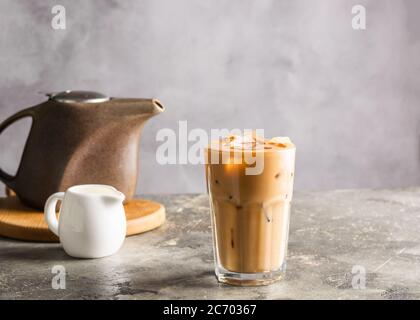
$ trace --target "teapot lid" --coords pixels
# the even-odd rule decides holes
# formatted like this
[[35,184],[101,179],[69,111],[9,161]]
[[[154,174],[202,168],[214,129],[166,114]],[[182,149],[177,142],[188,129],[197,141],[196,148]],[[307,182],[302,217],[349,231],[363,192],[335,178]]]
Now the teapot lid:
[[65,90],[67,91],[53,93],[49,93],[45,94],[50,98],[48,99],[56,101],[63,103],[98,103],[105,102],[110,100],[110,98],[104,94],[92,91],[72,90]]

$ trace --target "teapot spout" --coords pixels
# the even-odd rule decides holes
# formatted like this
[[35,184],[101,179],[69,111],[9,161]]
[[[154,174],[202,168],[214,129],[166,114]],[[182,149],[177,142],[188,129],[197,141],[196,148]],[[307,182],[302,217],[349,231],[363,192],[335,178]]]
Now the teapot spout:
[[136,99],[137,103],[137,110],[136,110],[138,114],[142,114],[146,116],[154,116],[164,112],[165,108],[159,100],[155,99]]
[[132,110],[135,114],[140,115],[142,115],[146,117],[151,117],[159,114],[163,112],[164,112],[165,108],[164,107],[160,101],[156,99],[133,99],[134,104],[135,106],[133,110]]
[[113,109],[115,115],[120,116],[129,116],[138,117],[149,118],[164,112],[165,109],[161,102],[156,99],[139,99],[127,98],[123,99],[117,98],[112,98],[106,105]]
[[152,106],[150,111],[152,115],[156,115],[162,113],[165,109],[165,108],[160,101],[156,99],[152,99]]

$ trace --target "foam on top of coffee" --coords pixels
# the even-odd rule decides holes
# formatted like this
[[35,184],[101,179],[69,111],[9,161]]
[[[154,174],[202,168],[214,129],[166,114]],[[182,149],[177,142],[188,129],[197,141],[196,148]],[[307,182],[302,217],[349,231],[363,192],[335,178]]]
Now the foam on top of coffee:
[[250,135],[231,135],[224,139],[224,146],[236,149],[256,149],[263,148],[263,144],[258,141],[255,136],[248,134]]
[[266,142],[270,145],[273,145],[282,148],[294,147],[294,146],[289,137],[275,137],[271,139]]
[[218,141],[211,142],[211,149],[228,149],[253,150],[257,150],[266,151],[273,150],[273,151],[286,148],[294,148],[294,145],[288,137],[275,137],[271,139],[265,139],[252,133],[251,134],[237,135],[230,135]]

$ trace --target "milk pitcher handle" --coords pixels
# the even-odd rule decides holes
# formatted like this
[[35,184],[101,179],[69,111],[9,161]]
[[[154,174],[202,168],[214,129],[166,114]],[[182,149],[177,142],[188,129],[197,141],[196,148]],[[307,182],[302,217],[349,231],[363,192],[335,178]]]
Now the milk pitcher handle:
[[[35,114],[35,109],[36,108],[32,107],[31,108],[25,109],[13,115],[0,124],[0,134],[9,126],[18,120],[27,117],[31,117],[32,119],[32,126],[35,119],[34,120]],[[0,180],[6,184],[9,187],[13,189],[15,180],[15,176],[13,176],[7,173],[0,168]]]
[[50,196],[46,202],[44,210],[44,216],[49,228],[55,235],[59,236],[58,227],[59,223],[57,218],[56,215],[56,206],[58,201],[63,201],[65,193],[63,192],[59,192]]

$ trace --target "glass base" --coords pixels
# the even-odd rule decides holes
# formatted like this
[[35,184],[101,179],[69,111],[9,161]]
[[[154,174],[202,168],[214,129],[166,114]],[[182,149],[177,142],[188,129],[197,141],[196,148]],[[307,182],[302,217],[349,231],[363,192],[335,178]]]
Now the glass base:
[[237,286],[260,286],[269,285],[279,281],[284,278],[285,274],[285,268],[279,269],[281,270],[256,273],[240,273],[229,271],[219,267],[220,268],[216,268],[216,276],[217,280],[221,283],[226,284]]

